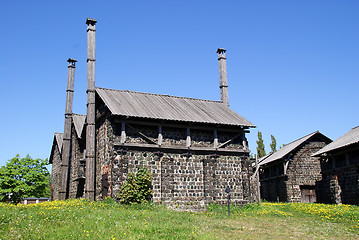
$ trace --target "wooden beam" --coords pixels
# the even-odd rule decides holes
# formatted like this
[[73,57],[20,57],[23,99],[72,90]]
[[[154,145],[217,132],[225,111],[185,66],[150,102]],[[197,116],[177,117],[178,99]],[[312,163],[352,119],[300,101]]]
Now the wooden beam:
[[187,132],[186,143],[186,147],[189,148],[191,147],[191,139],[190,132],[190,128],[187,128]]
[[214,148],[217,149],[218,147],[218,140],[217,129],[214,129]]
[[126,129],[125,131],[126,123],[124,122],[122,122],[121,127],[121,140],[120,140],[122,145],[123,144],[124,144],[126,140]]
[[284,162],[284,174],[285,176],[288,168],[289,162],[289,158],[288,160]]
[[162,131],[162,127],[160,124],[158,127],[158,145],[161,146],[163,141]]
[[[125,118],[120,116],[114,115],[114,117],[119,117],[114,120],[115,123],[120,123],[124,121],[125,119],[126,123],[133,124],[137,124],[149,126],[157,126],[161,125],[162,127],[181,128],[187,128],[189,123],[182,123],[184,124],[176,123],[171,123],[167,121],[157,121],[157,123],[155,123],[153,119],[151,122],[138,119],[139,120]],[[222,132],[242,132],[249,133],[248,127],[243,128],[239,126],[212,124],[201,123],[197,123],[195,124],[191,124],[191,129],[212,131],[216,129],[221,129]],[[200,125],[195,125],[198,124]]]
[[242,144],[244,149],[247,150],[248,150],[247,141],[246,136],[245,138],[245,133],[243,133],[242,138]]
[[135,131],[142,137],[146,140],[152,143],[157,145],[157,142],[154,141],[141,132],[140,131],[129,124],[126,125],[131,128],[131,129]]
[[139,148],[157,149],[166,150],[174,150],[193,151],[198,151],[207,152],[214,153],[212,152],[225,153],[249,153],[249,150],[235,149],[216,149],[203,147],[192,147],[188,148],[184,146],[173,146],[175,145],[169,146],[163,146],[163,144],[160,148],[158,145],[149,144],[131,143],[125,143],[123,144],[119,142],[115,142],[113,146],[118,147]]
[[226,145],[231,142],[242,134],[243,133],[240,133],[238,134],[229,140],[219,145],[218,148],[220,148]]

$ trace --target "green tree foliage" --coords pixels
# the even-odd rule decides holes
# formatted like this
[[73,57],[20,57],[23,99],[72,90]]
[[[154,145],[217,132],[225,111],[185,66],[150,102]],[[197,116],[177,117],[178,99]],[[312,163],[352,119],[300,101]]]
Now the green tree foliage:
[[46,168],[47,160],[37,159],[33,159],[28,155],[21,159],[19,155],[17,155],[8,161],[5,166],[0,167],[0,201],[7,201],[10,195],[10,200],[16,203],[20,202],[22,198],[31,197],[50,197],[50,174]]
[[152,181],[152,177],[151,172],[149,172],[146,168],[142,168],[138,170],[137,174],[132,173],[134,172],[129,173],[126,183],[122,185],[122,186],[118,195],[117,196],[121,204],[122,203],[126,204],[135,203],[142,203],[146,202],[151,199],[152,193],[152,187],[151,185]]
[[257,152],[258,158],[260,158],[266,155],[265,147],[262,136],[262,133],[258,131],[258,140],[256,141],[257,143]]
[[271,137],[271,145],[270,143],[271,150],[272,152],[276,152],[276,140],[274,136],[272,134]]

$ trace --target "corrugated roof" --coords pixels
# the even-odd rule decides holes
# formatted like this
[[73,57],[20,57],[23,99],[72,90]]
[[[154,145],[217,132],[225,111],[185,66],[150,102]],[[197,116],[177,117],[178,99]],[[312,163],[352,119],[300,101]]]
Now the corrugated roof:
[[219,101],[214,101],[164,95],[136,92],[124,90],[115,90],[100,88],[96,88],[96,91],[113,115],[127,116],[132,117],[155,119],[190,122],[217,124],[232,125],[250,127],[256,127],[254,125],[244,118],[236,113]]
[[302,144],[317,134],[321,134],[322,135],[319,131],[316,131],[290,143],[282,147],[282,148],[275,152],[270,155],[271,154],[266,155],[263,160],[259,163],[259,165],[263,165],[277,160],[281,159],[286,156]]
[[327,153],[331,151],[336,150],[340,148],[345,147],[350,145],[359,143],[359,126],[353,128],[348,132],[333,142],[329,144],[311,156],[316,156],[320,155],[324,153]]
[[81,138],[82,132],[83,131],[86,119],[86,115],[74,114],[73,113],[72,117],[75,128],[78,138]]

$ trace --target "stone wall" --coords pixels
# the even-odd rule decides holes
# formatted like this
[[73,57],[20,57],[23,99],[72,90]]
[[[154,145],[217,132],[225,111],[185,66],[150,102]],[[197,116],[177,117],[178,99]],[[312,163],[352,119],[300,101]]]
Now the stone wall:
[[270,179],[263,180],[261,183],[261,189],[260,187],[261,194],[261,198],[271,202],[286,202],[287,200],[287,191],[286,186],[287,188],[286,181],[286,177],[284,176],[280,176],[282,177],[278,177]]
[[301,202],[301,186],[310,188],[311,186],[315,188],[316,182],[321,180],[321,176],[320,161],[318,157],[312,157],[311,155],[318,151],[327,144],[323,142],[313,141],[307,143],[297,151],[294,154],[291,161],[289,163],[287,171],[288,180],[286,181],[287,195],[287,201],[292,202]]
[[51,183],[51,200],[58,200],[59,198],[60,185],[61,165],[61,155],[57,143],[54,148],[54,151],[52,157],[52,164]]
[[118,154],[113,161],[113,176],[109,173],[109,179],[113,179],[113,189],[112,196],[116,197],[122,184],[125,183],[129,172],[137,172],[138,169],[144,167],[151,171],[153,179],[153,202],[161,202],[176,208],[196,210],[204,208],[207,203],[214,202],[225,204],[227,200],[227,195],[224,191],[228,185],[231,189],[231,199],[232,203],[241,204],[251,202],[253,198],[251,191],[256,187],[249,182],[248,174],[252,173],[250,169],[243,168],[243,160],[244,156],[224,156],[216,157],[208,155],[198,154],[193,154],[190,156],[178,153],[163,153],[163,157],[156,152],[144,150],[127,150],[122,154]]
[[283,169],[285,168],[286,159],[280,159],[263,167],[261,174],[261,197],[269,201],[276,202],[274,201],[289,202],[299,202],[303,201],[302,197],[303,193],[306,189],[315,189],[317,182],[321,180],[321,176],[320,161],[318,157],[312,157],[311,155],[326,145],[325,142],[312,139],[304,144],[298,149],[293,151],[291,154],[287,169]]
[[322,181],[318,182],[317,187],[319,192],[319,196],[318,201],[323,203],[336,204],[359,204],[359,149],[348,149],[347,151],[339,152],[321,160],[321,166],[323,177]]
[[84,189],[84,179],[81,177],[84,177],[84,171],[85,171],[83,162],[80,161],[84,161],[84,155],[85,143],[84,139],[78,138],[74,125],[72,124],[71,140],[70,157],[70,161],[69,168],[70,166],[69,183],[69,198],[79,198],[83,197]]
[[[151,171],[153,179],[153,201],[165,203],[173,208],[195,210],[204,208],[208,202],[217,202],[223,205],[227,200],[226,187],[230,185],[232,203],[244,204],[253,201],[255,186],[249,177],[253,172],[251,166],[247,161],[249,152],[232,152],[217,154],[213,146],[213,130],[190,129],[192,147],[197,147],[196,151],[183,149],[186,145],[187,132],[186,127],[162,127],[163,145],[162,150],[156,145],[158,134],[158,126],[149,126],[132,123],[126,125],[126,140],[125,145],[119,144],[121,139],[121,122],[117,122],[109,116],[98,122],[97,128],[96,159],[97,164],[96,173],[96,199],[102,199],[107,196],[116,197],[121,187],[126,181],[129,172],[136,172],[139,168],[144,167]],[[221,144],[239,134],[231,132],[221,135],[217,134]],[[243,149],[240,140],[236,139],[225,148],[239,150]],[[200,147],[207,149],[199,152]],[[180,150],[175,147],[182,147]]]
[[113,162],[115,156],[114,154],[113,143],[115,140],[115,135],[114,130],[108,119],[109,118],[102,118],[102,120],[97,123],[96,128],[96,168],[95,175],[96,173],[95,183],[96,199],[100,200],[109,195],[108,193],[110,190],[110,184],[112,180],[110,177],[114,175],[110,175],[114,170],[113,166],[110,166]]

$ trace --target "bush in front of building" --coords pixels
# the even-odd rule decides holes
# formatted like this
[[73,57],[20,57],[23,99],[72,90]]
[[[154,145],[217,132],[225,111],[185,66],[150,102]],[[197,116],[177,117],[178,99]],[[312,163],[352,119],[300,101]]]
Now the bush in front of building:
[[127,183],[123,184],[117,197],[120,203],[126,204],[139,203],[144,203],[150,200],[152,195],[152,173],[145,168],[140,168],[136,174],[132,172],[128,174]]

